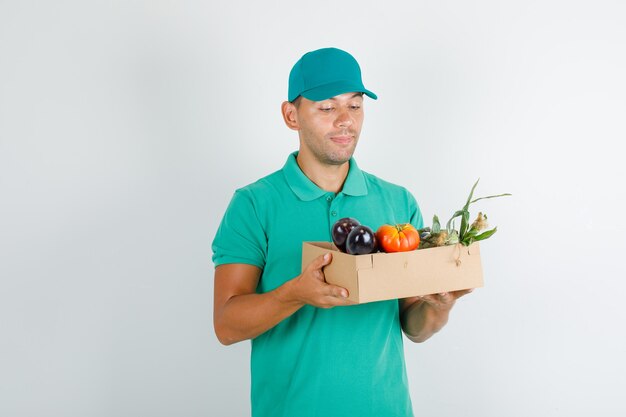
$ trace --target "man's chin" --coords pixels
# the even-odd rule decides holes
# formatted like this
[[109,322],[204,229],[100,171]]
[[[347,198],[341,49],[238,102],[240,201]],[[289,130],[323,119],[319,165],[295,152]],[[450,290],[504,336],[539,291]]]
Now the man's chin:
[[327,155],[324,162],[330,165],[342,165],[349,161],[352,156],[354,152],[354,149],[350,151],[340,152],[334,152]]

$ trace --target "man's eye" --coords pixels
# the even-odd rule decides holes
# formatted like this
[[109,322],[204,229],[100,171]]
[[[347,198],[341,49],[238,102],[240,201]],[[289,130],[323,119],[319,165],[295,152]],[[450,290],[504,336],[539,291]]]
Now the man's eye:
[[356,105],[354,105],[350,107],[354,110],[356,110],[360,109],[360,106]]
[[322,111],[327,112],[331,111],[333,109],[331,108],[321,108]]

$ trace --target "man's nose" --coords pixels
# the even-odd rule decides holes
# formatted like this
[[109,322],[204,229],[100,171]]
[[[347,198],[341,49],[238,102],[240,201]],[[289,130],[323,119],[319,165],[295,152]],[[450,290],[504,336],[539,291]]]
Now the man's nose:
[[338,113],[336,120],[336,125],[339,127],[346,127],[350,126],[353,122],[352,118],[348,111],[346,109],[339,114]]

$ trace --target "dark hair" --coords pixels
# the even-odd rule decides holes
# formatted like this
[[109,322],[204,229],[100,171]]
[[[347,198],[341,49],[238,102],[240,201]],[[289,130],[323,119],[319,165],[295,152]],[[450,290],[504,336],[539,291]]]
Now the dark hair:
[[298,110],[299,108],[299,107],[301,100],[302,96],[300,95],[299,95],[291,102]]

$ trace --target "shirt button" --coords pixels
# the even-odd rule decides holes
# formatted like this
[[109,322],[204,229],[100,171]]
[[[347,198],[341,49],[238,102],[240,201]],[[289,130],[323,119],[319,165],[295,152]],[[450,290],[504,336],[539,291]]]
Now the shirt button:
[[329,202],[332,201],[332,197],[330,196],[329,196],[325,199]]
[[336,211],[332,211],[331,214],[333,216],[337,216],[337,212]]

